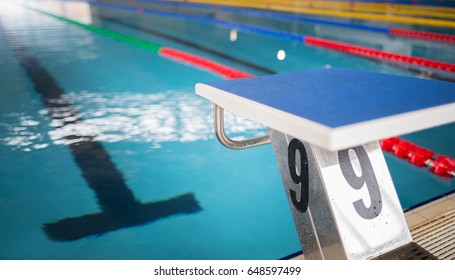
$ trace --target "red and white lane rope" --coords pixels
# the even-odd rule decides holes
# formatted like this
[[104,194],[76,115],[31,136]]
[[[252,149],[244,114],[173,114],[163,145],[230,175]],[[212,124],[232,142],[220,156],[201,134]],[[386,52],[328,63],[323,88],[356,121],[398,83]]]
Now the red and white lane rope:
[[445,178],[450,178],[455,177],[455,159],[444,155],[437,155],[432,151],[426,148],[417,145],[409,141],[404,140],[397,137],[393,137],[385,139],[379,141],[382,149],[419,167],[424,167],[429,168],[430,171],[439,176]]
[[172,48],[168,47],[163,47],[159,49],[158,54],[164,57],[166,57],[195,67],[200,68],[213,73],[221,76],[228,79],[249,78],[254,76],[243,71],[213,61],[193,54]]

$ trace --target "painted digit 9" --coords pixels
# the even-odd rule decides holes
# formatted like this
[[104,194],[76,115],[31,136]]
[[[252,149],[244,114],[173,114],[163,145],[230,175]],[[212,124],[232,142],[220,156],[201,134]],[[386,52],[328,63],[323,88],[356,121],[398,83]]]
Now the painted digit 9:
[[[361,145],[353,148],[339,151],[338,156],[339,164],[343,175],[351,187],[357,190],[361,189],[365,185],[366,185],[370,198],[371,202],[369,207],[367,207],[362,199],[352,202],[357,213],[364,219],[374,219],[381,213],[382,205],[381,195],[376,177],[370,160],[365,150]],[[353,150],[356,154],[360,164],[361,170],[361,176],[356,175],[349,156],[349,150]]]
[[[306,151],[304,146],[300,140],[296,139],[292,139],[288,147],[288,161],[289,171],[292,179],[295,184],[300,184],[300,199],[297,199],[297,194],[295,190],[290,189],[290,196],[293,204],[297,210],[303,213],[307,211],[308,207],[309,197],[309,187],[308,164],[308,160]],[[299,151],[300,157],[300,169],[297,173],[296,160],[296,152]]]

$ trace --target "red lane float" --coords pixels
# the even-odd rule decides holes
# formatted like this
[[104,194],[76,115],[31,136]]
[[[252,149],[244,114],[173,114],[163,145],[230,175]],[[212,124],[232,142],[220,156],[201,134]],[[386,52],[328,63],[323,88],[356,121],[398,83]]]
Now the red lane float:
[[228,79],[246,78],[253,77],[253,75],[215,62],[205,58],[182,51],[175,49],[167,47],[162,47],[158,52],[161,56],[169,58],[194,66],[207,70]]
[[398,54],[387,52],[369,48],[328,40],[309,36],[305,36],[304,39],[304,43],[310,45],[338,51],[350,54],[369,58],[378,60],[389,61],[408,64],[415,65],[421,67],[434,69],[442,71],[455,72],[455,64],[452,64],[433,60]]
[[394,28],[390,28],[389,31],[390,34],[396,36],[408,37],[413,38],[429,40],[434,41],[439,41],[451,43],[455,43],[455,37],[454,35],[450,35],[437,33],[421,31],[410,30],[404,29]]
[[384,139],[379,141],[383,150],[393,154],[398,157],[403,159],[419,167],[426,167],[430,168],[430,171],[441,177],[450,178],[455,176],[455,159],[449,157],[444,155],[438,155],[435,157],[435,152],[405,140],[395,137]]
[[432,172],[440,176],[448,178],[452,176],[455,176],[455,159],[442,155],[438,155],[435,161],[434,162],[434,166],[429,170]]

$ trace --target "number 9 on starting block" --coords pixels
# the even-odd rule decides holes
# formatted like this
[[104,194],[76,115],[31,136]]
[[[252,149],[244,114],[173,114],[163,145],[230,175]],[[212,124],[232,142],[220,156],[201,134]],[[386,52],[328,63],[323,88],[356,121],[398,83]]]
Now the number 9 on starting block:
[[334,152],[323,149],[269,128],[269,133],[295,223],[301,242],[305,259],[367,259],[409,243],[411,239],[398,198],[381,150],[377,141],[367,144]]

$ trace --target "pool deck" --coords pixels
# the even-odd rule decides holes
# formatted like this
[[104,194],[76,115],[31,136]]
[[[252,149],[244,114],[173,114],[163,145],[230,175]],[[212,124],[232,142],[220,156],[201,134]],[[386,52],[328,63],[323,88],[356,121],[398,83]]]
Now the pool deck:
[[454,210],[455,210],[455,193],[450,195],[449,195],[428,203],[412,210],[405,212],[406,220],[411,231],[415,228],[423,224],[430,222],[438,217]]
[[[455,260],[455,194],[451,194],[431,202],[409,211],[405,212],[405,218],[413,238],[412,243],[385,254],[376,259],[430,259]],[[303,260],[304,256],[300,254],[291,260]]]

